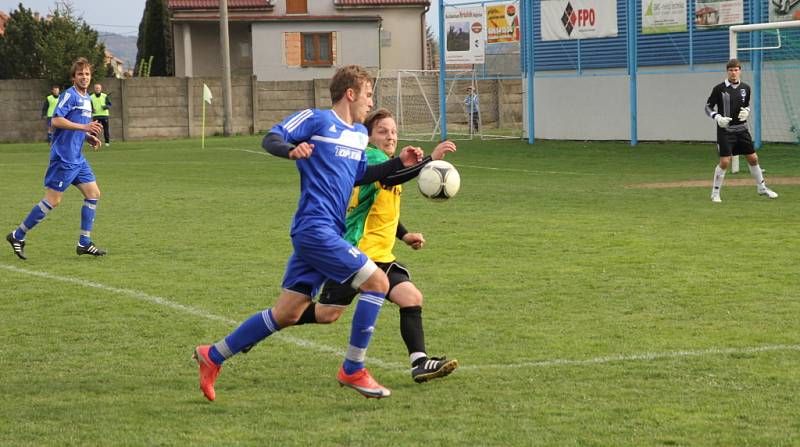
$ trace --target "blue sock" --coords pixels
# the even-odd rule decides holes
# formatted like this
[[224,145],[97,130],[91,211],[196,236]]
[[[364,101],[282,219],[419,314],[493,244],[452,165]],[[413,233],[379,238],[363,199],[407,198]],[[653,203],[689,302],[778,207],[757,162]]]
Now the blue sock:
[[91,244],[91,239],[90,235],[95,218],[98,199],[85,199],[84,204],[81,209],[81,229],[79,241],[79,245],[83,246],[87,246]]
[[33,208],[29,214],[18,228],[14,231],[14,238],[20,240],[24,240],[26,233],[32,229],[46,217],[46,215],[54,208],[44,199],[37,203]]
[[372,291],[362,292],[356,307],[352,321],[350,339],[350,343],[343,366],[345,373],[349,375],[365,367],[364,362],[366,356],[366,352],[381,308],[385,298],[385,294]]
[[267,309],[252,316],[246,320],[236,329],[224,339],[214,344],[209,351],[209,356],[217,365],[221,365],[225,360],[242,351],[243,349],[256,344],[280,329],[273,316],[271,309]]

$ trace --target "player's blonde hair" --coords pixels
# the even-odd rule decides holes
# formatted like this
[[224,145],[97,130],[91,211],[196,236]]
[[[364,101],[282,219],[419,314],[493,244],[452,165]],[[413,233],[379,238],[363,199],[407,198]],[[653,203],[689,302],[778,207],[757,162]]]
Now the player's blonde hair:
[[81,57],[73,62],[71,69],[71,77],[74,77],[77,71],[82,69],[88,68],[93,75],[93,66],[85,57]]
[[332,103],[335,103],[342,99],[348,89],[353,89],[356,94],[360,93],[363,86],[367,83],[372,84],[372,80],[368,72],[362,67],[358,65],[347,65],[338,69],[331,80],[329,88],[331,96]]
[[389,118],[395,119],[393,113],[389,110],[385,108],[379,108],[369,114],[365,120],[364,124],[368,131],[368,135],[371,136],[373,128],[379,122],[384,119]]

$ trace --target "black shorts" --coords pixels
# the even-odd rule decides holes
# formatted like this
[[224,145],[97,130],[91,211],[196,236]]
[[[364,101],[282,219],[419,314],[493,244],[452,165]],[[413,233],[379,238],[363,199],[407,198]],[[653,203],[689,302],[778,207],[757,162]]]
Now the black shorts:
[[753,154],[755,151],[751,136],[749,131],[737,132],[728,132],[718,128],[717,139],[718,152],[720,157],[726,157],[734,155],[746,155]]
[[[329,305],[346,306],[352,303],[354,297],[361,292],[352,288],[349,281],[342,284],[332,280],[328,280],[325,284],[318,300],[319,304]],[[410,280],[410,274],[404,266],[397,262],[391,262],[389,263],[375,263],[379,268],[386,273],[389,280],[389,294],[396,285]]]

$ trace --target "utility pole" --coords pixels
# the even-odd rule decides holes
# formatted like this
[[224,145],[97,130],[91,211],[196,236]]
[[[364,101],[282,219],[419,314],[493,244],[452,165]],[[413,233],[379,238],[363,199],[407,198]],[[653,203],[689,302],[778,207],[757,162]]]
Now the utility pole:
[[223,111],[224,115],[223,124],[223,132],[224,136],[228,136],[232,135],[232,92],[230,68],[231,70],[229,43],[228,16],[227,0],[219,0],[220,10],[220,36],[222,63],[222,81]]

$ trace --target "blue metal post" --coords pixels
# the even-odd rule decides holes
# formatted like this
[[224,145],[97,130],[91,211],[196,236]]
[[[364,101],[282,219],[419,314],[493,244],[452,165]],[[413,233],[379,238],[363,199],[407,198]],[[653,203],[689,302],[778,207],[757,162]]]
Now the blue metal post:
[[535,109],[534,96],[534,78],[535,74],[534,53],[533,4],[533,0],[522,0],[527,7],[525,9],[527,13],[524,17],[523,26],[523,38],[526,43],[525,53],[527,71],[526,73],[527,79],[528,125],[528,144],[534,144],[535,132],[535,124],[534,113]]
[[[751,55],[751,64],[753,71],[753,86],[751,94],[751,108],[754,113],[754,148],[759,149],[762,145],[762,121],[761,117],[762,107],[761,101],[762,85],[762,72],[763,50],[754,50]],[[761,2],[755,1],[751,3],[751,23],[760,23],[762,14],[761,11]],[[754,31],[751,41],[751,47],[763,47],[762,31]]]
[[446,72],[445,49],[446,42],[445,19],[445,9],[444,0],[438,0],[439,16],[439,58],[440,62],[439,75],[440,119],[441,140],[447,140],[446,101],[446,89],[445,82]]
[[637,66],[638,62],[637,55],[637,23],[636,8],[637,0],[627,0],[627,29],[628,37],[627,41],[628,51],[628,71],[630,79],[630,143],[633,147],[638,143],[637,128]]

